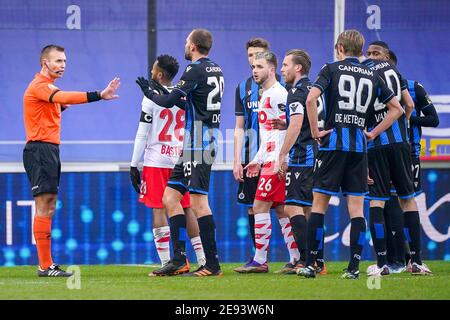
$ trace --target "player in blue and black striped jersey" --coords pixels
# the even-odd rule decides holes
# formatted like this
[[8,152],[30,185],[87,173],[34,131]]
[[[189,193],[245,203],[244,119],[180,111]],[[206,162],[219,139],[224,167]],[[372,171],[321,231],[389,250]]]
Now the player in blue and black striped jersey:
[[411,155],[413,170],[413,176],[415,192],[416,196],[423,192],[421,188],[421,182],[420,175],[421,171],[420,164],[421,144],[420,144],[422,133],[422,127],[437,127],[439,124],[439,118],[435,108],[428,94],[424,88],[419,82],[412,80],[407,80],[409,92],[414,102],[414,108],[409,121],[410,125],[409,132],[409,137],[411,148]]
[[[307,277],[315,277],[315,269],[313,265],[315,261],[318,249],[323,245],[322,236],[324,229],[324,215],[327,210],[331,195],[335,195],[342,191],[347,197],[348,210],[351,218],[350,241],[350,259],[348,267],[342,277],[346,279],[359,279],[359,264],[365,239],[366,223],[363,213],[364,196],[367,192],[367,151],[366,140],[372,140],[388,128],[402,113],[401,107],[391,91],[377,73],[366,66],[360,64],[358,58],[362,53],[365,38],[356,30],[347,30],[339,35],[335,47],[338,61],[333,63],[325,64],[309,93],[306,103],[312,137],[321,141],[315,165],[312,212],[308,224],[307,246],[308,250],[306,267],[299,269],[298,274]],[[388,106],[389,110],[384,120],[370,132],[365,132],[367,118],[373,113],[374,102],[377,98]],[[321,94],[325,95],[325,103],[324,116],[325,123],[323,132],[318,130],[317,101]]]
[[[313,168],[318,146],[316,141],[312,138],[307,113],[305,107],[308,94],[312,84],[308,77],[311,66],[311,59],[307,52],[297,49],[293,49],[286,53],[281,71],[286,83],[292,86],[288,93],[286,108],[287,133],[279,156],[280,170],[279,174],[286,175],[286,197],[284,211],[289,215],[291,226],[300,255],[300,259],[294,267],[289,270],[286,265],[286,273],[294,273],[306,263],[306,228],[311,209],[313,198],[312,190],[313,186]],[[316,262],[318,274],[326,274],[323,258],[323,248],[319,248]],[[323,109],[323,101],[321,96],[318,104],[319,111]]]
[[[384,212],[385,202],[390,199],[391,191],[391,182],[394,187],[399,198],[400,205],[405,215],[405,233],[411,241],[411,257],[416,274],[422,274],[426,267],[422,265],[420,254],[420,223],[418,210],[415,198],[410,150],[407,127],[407,118],[414,109],[414,103],[408,91],[407,82],[400,74],[393,63],[389,59],[389,47],[385,42],[377,41],[370,44],[367,51],[368,60],[362,63],[370,65],[371,70],[377,71],[380,76],[394,93],[398,101],[402,101],[406,109],[406,115],[402,115],[392,126],[371,143],[368,144],[369,174],[374,183],[369,186],[370,192],[368,198],[370,202],[370,228],[378,265],[368,270],[368,275],[386,275],[391,272],[387,264],[386,245],[386,230]],[[380,122],[387,112],[385,105],[377,102],[374,106],[374,113],[369,119],[367,126],[369,131]]]
[[163,202],[169,216],[172,243],[174,252],[173,260],[160,269],[152,272],[156,275],[176,275],[189,271],[189,264],[186,258],[185,250],[186,220],[184,212],[177,212],[178,205],[186,191],[190,191],[191,206],[197,217],[206,259],[206,265],[187,275],[196,276],[217,276],[222,275],[218,259],[215,237],[215,224],[208,201],[208,195],[211,167],[216,155],[221,103],[224,86],[224,79],[220,66],[208,58],[208,54],[212,46],[212,34],[206,29],[194,29],[186,39],[185,58],[192,62],[185,70],[179,82],[169,94],[159,96],[149,89],[148,81],[142,78],[137,81],[146,97],[161,106],[169,108],[175,105],[185,108],[185,134],[183,142],[183,154],[174,168],[164,193]]
[[[411,157],[415,196],[421,193],[420,159],[421,147],[420,143],[421,137],[421,127],[437,127],[439,123],[439,119],[434,106],[426,91],[420,83],[412,80],[408,80],[408,90],[414,102],[414,108],[409,120],[409,142],[411,146]],[[412,272],[412,265],[410,262],[406,268],[406,262],[410,261],[409,244],[405,246],[404,225],[404,215],[398,200],[396,190],[391,190],[392,193],[390,199],[386,202],[383,213],[386,224],[386,255],[389,269],[391,273],[399,273],[405,270]],[[397,63],[397,58],[394,52],[390,49],[387,57],[385,50],[381,49],[377,54],[382,55],[383,59],[389,59],[395,66]],[[421,273],[428,271],[422,267],[423,270],[414,268]]]

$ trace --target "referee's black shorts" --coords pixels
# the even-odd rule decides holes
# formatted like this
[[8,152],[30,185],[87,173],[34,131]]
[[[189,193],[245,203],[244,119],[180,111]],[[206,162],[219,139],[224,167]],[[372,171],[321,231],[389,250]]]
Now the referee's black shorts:
[[26,144],[23,153],[23,159],[24,167],[31,185],[31,190],[34,198],[39,194],[48,193],[58,194],[61,170],[61,165],[59,153],[59,145],[38,141],[31,141]]

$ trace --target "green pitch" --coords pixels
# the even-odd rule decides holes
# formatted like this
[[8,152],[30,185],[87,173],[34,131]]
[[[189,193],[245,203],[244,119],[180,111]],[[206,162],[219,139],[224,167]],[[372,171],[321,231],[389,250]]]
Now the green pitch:
[[[223,299],[227,300],[250,299],[292,299],[296,300],[311,299],[450,299],[450,263],[442,261],[427,262],[434,274],[428,277],[414,276],[405,273],[381,278],[380,289],[376,289],[378,283],[369,281],[369,289],[366,275],[362,275],[360,280],[341,280],[340,276],[346,263],[327,263],[328,275],[319,276],[315,279],[305,279],[295,275],[280,275],[272,273],[283,265],[279,263],[270,263],[270,274],[238,274],[232,271],[239,264],[222,264],[224,276],[207,278],[187,278],[181,277],[149,278],[146,273],[155,268],[147,266],[119,266],[111,265],[81,266],[80,289],[67,289],[67,278],[37,278],[35,267],[0,267],[0,299],[169,299]],[[365,270],[369,263],[362,263],[361,270]],[[76,286],[76,282],[72,280],[72,286]]]

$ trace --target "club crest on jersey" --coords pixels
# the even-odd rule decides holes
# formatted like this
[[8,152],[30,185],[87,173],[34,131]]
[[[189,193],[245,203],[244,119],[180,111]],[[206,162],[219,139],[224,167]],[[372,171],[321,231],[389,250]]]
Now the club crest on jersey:
[[243,200],[245,197],[244,193],[242,191],[240,194],[239,192],[238,198],[241,200]]
[[290,104],[289,107],[292,113],[295,113],[300,106],[300,102],[294,102]]

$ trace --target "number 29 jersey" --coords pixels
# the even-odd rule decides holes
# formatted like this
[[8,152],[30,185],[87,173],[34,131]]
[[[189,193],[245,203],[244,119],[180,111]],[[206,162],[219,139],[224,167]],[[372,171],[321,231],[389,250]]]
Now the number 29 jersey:
[[180,91],[186,99],[185,116],[185,137],[183,146],[184,150],[204,150],[212,147],[214,150],[217,146],[217,138],[220,121],[220,115],[221,103],[224,87],[224,79],[221,67],[206,57],[198,60],[188,65],[178,83],[174,89]]
[[330,151],[332,150],[350,152],[367,152],[367,142],[363,131],[366,126],[366,122],[368,118],[373,112],[373,107],[377,97],[381,103],[387,103],[394,95],[377,73],[366,66],[361,64],[357,58],[349,57],[343,60],[323,65],[321,70],[314,84],[323,94],[325,102],[323,117],[325,121],[324,130],[334,130],[324,138],[319,150]]

